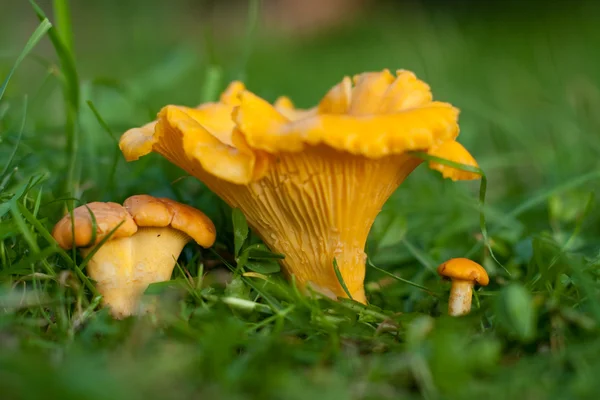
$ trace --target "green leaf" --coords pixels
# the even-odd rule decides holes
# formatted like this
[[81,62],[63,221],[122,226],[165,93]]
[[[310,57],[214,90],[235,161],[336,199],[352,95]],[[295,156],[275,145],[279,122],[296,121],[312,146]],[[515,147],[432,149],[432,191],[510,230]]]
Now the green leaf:
[[512,283],[501,290],[496,303],[497,320],[500,328],[506,331],[507,334],[523,342],[529,342],[535,338],[537,319],[537,315],[531,294],[519,283]]
[[180,279],[176,279],[178,280],[173,280],[158,282],[151,283],[144,292],[145,295],[158,295],[172,289],[180,289],[185,288],[185,282]]
[[30,37],[14,64],[12,68],[9,72],[7,76],[0,87],[0,100],[1,100],[5,92],[7,86],[12,76],[23,60],[31,51],[39,41],[46,33],[52,26],[52,25],[47,18],[44,18]]
[[278,262],[274,260],[250,260],[246,262],[245,267],[250,270],[263,274],[271,274],[279,272],[281,268]]
[[245,242],[248,236],[249,230],[248,225],[246,219],[244,215],[240,209],[234,208],[232,211],[232,216],[234,236],[235,257],[238,257],[239,253]]
[[254,244],[249,246],[244,249],[243,253],[248,253],[248,258],[253,259],[284,259],[286,255],[271,252],[265,244],[260,243]]
[[239,257],[236,257],[236,260],[237,268],[240,269],[244,267],[248,261],[248,253],[246,252],[242,252]]
[[244,281],[240,276],[235,277],[227,284],[224,292],[226,296],[231,296],[236,298],[245,299],[250,299],[250,287],[246,285]]
[[[14,236],[16,231],[19,229],[15,221],[13,220],[7,220],[2,222],[0,225],[0,240],[3,240],[9,237],[10,237]],[[5,203],[1,205],[0,204],[0,208],[6,208],[10,211],[10,203]]]

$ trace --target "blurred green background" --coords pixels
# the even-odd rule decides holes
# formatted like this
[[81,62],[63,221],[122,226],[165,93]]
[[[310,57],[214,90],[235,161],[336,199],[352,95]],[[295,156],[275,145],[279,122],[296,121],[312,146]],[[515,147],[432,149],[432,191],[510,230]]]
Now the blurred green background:
[[[600,294],[598,251],[600,219],[596,197],[600,175],[600,35],[598,2],[353,1],[264,0],[254,9],[245,1],[83,1],[71,1],[71,18],[80,95],[77,114],[78,147],[69,153],[62,86],[65,75],[50,41],[44,37],[15,72],[0,103],[0,167],[12,160],[0,177],[0,257],[0,398],[223,398],[321,399],[440,398],[593,398],[598,393]],[[256,310],[236,311],[205,296],[240,295],[218,286],[167,293],[167,311],[155,318],[112,321],[104,311],[93,312],[95,305],[63,259],[43,251],[51,245],[40,231],[49,230],[62,214],[64,198],[73,196],[83,201],[119,201],[138,192],[172,197],[205,210],[217,224],[221,248],[231,246],[230,210],[199,183],[154,154],[136,163],[124,163],[114,140],[128,128],[146,123],[165,104],[194,105],[214,97],[232,79],[242,79],[251,90],[271,101],[284,94],[299,106],[309,107],[345,75],[386,68],[411,70],[431,86],[435,98],[460,107],[461,141],[477,159],[488,177],[485,215],[492,248],[500,266],[483,245],[478,203],[479,183],[450,183],[423,167],[411,175],[385,207],[372,232],[367,253],[378,266],[446,296],[449,285],[440,282],[432,268],[450,257],[469,256],[483,263],[491,277],[491,287],[481,292],[472,315],[457,321],[445,317],[445,301],[369,269],[366,281],[373,312],[382,312],[395,323],[387,325],[375,316],[326,301],[308,303],[277,293],[281,308],[266,316]],[[5,77],[39,22],[29,2],[21,0],[0,4],[0,78]],[[210,255],[188,247],[181,262],[194,275],[199,273],[198,260],[212,260]],[[8,210],[13,198],[35,214],[33,220]],[[70,162],[74,162],[73,193],[64,192]],[[54,24],[53,5],[63,2],[39,1]],[[264,298],[247,286],[243,295],[263,303]],[[94,115],[87,102],[92,102],[114,139]],[[40,176],[44,180],[30,188],[27,184]]]

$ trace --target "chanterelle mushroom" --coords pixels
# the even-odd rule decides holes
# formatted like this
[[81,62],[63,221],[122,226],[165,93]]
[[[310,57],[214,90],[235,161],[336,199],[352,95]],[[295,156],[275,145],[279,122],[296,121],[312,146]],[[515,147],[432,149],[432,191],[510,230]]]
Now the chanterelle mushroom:
[[[104,304],[110,307],[112,315],[119,318],[134,314],[137,310],[140,297],[150,284],[170,279],[176,260],[187,242],[193,239],[202,247],[211,247],[215,239],[215,228],[211,220],[198,210],[165,198],[156,198],[146,195],[137,195],[127,199],[122,206],[116,203],[107,203],[93,202],[73,210],[73,222],[69,213],[56,224],[53,230],[53,236],[62,248],[67,249],[77,246],[84,257],[88,255],[102,239],[118,226],[109,239],[101,246],[88,263],[87,270],[90,277],[96,281],[98,291],[102,294]],[[92,212],[96,222],[96,241],[92,243],[93,233]]]
[[439,275],[452,280],[452,284],[449,298],[448,313],[452,316],[458,316],[467,314],[471,311],[472,295],[472,288],[476,283],[482,286],[487,286],[489,282],[488,274],[482,266],[475,262],[465,258],[455,258],[442,263],[437,270]]
[[[157,152],[202,181],[229,204],[242,210],[253,228],[268,246],[286,256],[281,262],[286,272],[295,275],[297,283],[308,285],[332,297],[346,295],[335,274],[332,262],[336,259],[346,285],[355,301],[366,302],[364,290],[365,260],[364,246],[373,221],[387,199],[421,161],[409,152],[422,151],[443,158],[476,166],[476,162],[456,140],[459,131],[457,122],[458,110],[449,104],[433,101],[429,86],[407,71],[398,71],[395,76],[386,70],[345,78],[328,92],[315,108],[297,111],[289,99],[281,97],[273,106],[246,90],[241,82],[233,82],[221,97],[220,102],[204,104],[196,108],[167,105],[160,111],[157,121],[128,131],[121,137],[120,147],[127,160],[132,161],[152,151]],[[476,179],[480,176],[432,162],[429,167],[439,170],[450,179]]]

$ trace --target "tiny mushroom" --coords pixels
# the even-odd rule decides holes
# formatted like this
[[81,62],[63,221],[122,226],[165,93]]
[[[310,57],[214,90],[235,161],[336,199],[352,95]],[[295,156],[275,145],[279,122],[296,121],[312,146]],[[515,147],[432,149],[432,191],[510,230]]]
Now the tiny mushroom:
[[[281,262],[284,272],[303,288],[310,287],[330,297],[348,297],[333,266],[336,261],[350,297],[362,303],[367,301],[363,285],[366,269],[365,243],[372,224],[385,202],[404,180],[423,160],[413,152],[427,153],[432,156],[477,167],[476,161],[456,139],[459,133],[458,110],[450,104],[433,100],[429,86],[411,72],[382,70],[344,78],[329,90],[314,108],[297,109],[289,98],[283,97],[271,104],[248,91],[241,82],[232,82],[218,102],[202,104],[195,108],[167,105],[159,113],[156,121],[129,130],[122,135],[119,145],[126,159],[131,162],[151,152],[158,153],[199,179],[231,206],[241,209],[253,229],[272,250],[286,255]],[[454,180],[480,179],[480,174],[447,166],[438,160],[429,162],[429,167],[442,173],[444,177]]]
[[[84,257],[96,249],[86,268],[91,278],[96,281],[97,289],[103,296],[103,301],[110,309],[113,317],[121,318],[137,313],[139,306],[139,300],[149,284],[169,280],[177,260],[184,246],[192,239],[205,248],[212,246],[215,240],[215,228],[211,220],[199,210],[166,198],[157,198],[147,195],[136,195],[127,199],[124,204],[95,202],[73,209],[73,221],[70,214],[65,215],[55,226],[52,234],[62,249],[79,248]],[[110,233],[109,238],[97,249],[97,245]]]
[[437,271],[440,276],[451,279],[452,283],[449,299],[448,312],[450,316],[458,316],[470,313],[472,298],[472,288],[476,283],[482,286],[487,286],[489,282],[489,277],[485,270],[482,266],[475,262],[465,258],[454,258],[443,263],[438,267]]

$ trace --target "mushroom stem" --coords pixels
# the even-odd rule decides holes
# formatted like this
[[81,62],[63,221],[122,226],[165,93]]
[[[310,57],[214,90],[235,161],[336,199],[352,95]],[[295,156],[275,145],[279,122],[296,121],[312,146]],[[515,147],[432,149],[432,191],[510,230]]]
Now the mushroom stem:
[[[95,254],[87,266],[88,273],[96,282],[97,289],[103,296],[103,303],[110,307],[112,314],[117,318],[121,318],[138,313],[139,309],[139,301],[143,293],[151,283],[169,280],[178,257],[190,237],[178,230],[168,227],[158,228],[140,228],[134,236],[112,240],[105,243]],[[82,254],[85,258],[93,249],[82,249]]]
[[453,278],[449,298],[448,312],[450,316],[458,316],[467,314],[470,312],[472,300],[472,289],[474,285],[474,281],[461,280]]
[[309,288],[331,298],[347,297],[336,275],[332,264],[336,260],[343,279],[353,299],[363,304],[367,302],[363,285],[366,269],[364,248],[371,226],[386,200],[421,161],[409,155],[403,154],[371,159],[335,151],[322,146],[316,146],[299,153],[283,153],[262,179],[244,186],[232,184],[215,178],[199,169],[187,168],[230,205],[242,209],[251,227],[273,251],[285,254],[281,264],[286,275],[293,276],[301,289]]

